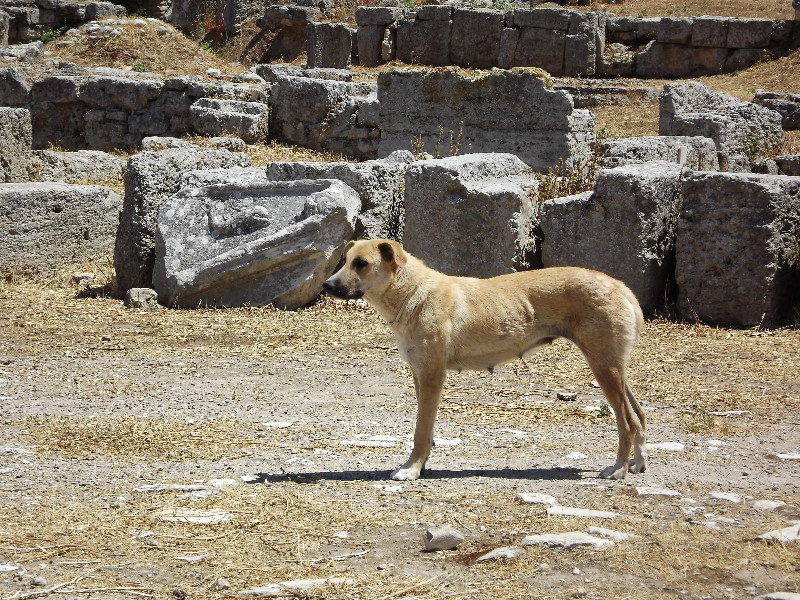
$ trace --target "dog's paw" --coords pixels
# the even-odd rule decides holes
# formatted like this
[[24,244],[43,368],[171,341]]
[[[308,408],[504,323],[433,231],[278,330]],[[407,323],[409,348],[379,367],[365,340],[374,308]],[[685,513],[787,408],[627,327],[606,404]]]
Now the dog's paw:
[[605,468],[600,472],[600,477],[606,479],[619,480],[624,479],[627,469],[625,465],[621,466],[617,466],[616,464]]
[[645,456],[638,460],[635,458],[630,459],[628,463],[628,471],[635,474],[642,473],[646,471],[647,467],[647,457]]
[[413,468],[403,468],[401,467],[391,473],[390,478],[397,481],[410,481],[418,479],[420,475],[420,470]]

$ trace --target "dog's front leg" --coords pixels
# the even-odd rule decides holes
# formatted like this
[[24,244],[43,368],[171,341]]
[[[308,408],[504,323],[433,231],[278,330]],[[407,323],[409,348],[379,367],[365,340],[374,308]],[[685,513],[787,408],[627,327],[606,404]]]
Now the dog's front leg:
[[419,370],[412,368],[417,396],[418,406],[413,450],[407,462],[391,474],[391,478],[395,480],[417,480],[420,475],[431,450],[435,419],[438,411],[445,374],[445,368],[435,369],[428,367]]

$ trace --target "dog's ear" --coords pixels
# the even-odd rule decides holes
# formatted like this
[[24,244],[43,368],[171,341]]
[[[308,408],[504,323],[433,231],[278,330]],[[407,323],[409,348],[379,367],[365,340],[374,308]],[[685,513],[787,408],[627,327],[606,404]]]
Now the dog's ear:
[[342,253],[342,256],[345,257],[348,251],[355,245],[355,241],[351,240],[346,244]]
[[382,260],[391,266],[393,270],[395,270],[406,262],[405,254],[403,248],[398,242],[390,241],[383,241],[378,244],[378,249],[380,253]]

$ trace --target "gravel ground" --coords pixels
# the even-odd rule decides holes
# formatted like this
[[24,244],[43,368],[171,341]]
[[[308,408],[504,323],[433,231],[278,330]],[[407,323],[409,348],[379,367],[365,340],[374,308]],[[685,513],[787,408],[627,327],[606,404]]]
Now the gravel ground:
[[[388,473],[405,459],[410,445],[415,405],[411,380],[384,325],[368,306],[328,301],[296,314],[264,309],[142,312],[125,310],[120,302],[53,282],[44,286],[15,281],[0,286],[0,598],[224,597],[243,592],[330,598],[571,597],[612,598],[749,598],[775,591],[800,591],[800,542],[769,543],[756,537],[800,519],[800,430],[799,330],[735,331],[658,320],[649,322],[632,364],[631,380],[649,416],[650,468],[619,483],[597,479],[598,470],[614,460],[616,427],[577,349],[562,340],[530,359],[487,373],[450,374],[437,426],[437,444],[423,480],[399,483],[388,480]],[[586,530],[596,526],[637,536],[606,549],[529,547],[515,560],[476,562],[493,548],[522,545],[528,535]],[[422,534],[432,525],[452,525],[466,538],[455,550],[423,552]],[[547,494],[560,506],[617,513],[587,517],[548,514],[549,504],[526,504],[516,497],[521,493]],[[314,578],[303,590],[264,585]],[[223,520],[210,525],[187,522],[197,515]],[[577,394],[575,400],[558,400],[558,392]],[[764,506],[763,499],[786,505]]]

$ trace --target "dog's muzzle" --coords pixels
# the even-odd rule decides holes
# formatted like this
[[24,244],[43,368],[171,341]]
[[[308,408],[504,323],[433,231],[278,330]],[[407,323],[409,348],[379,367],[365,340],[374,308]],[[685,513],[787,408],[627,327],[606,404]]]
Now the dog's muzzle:
[[358,290],[352,291],[343,287],[338,280],[327,279],[322,285],[323,288],[326,293],[337,298],[344,299],[360,299],[364,293]]

